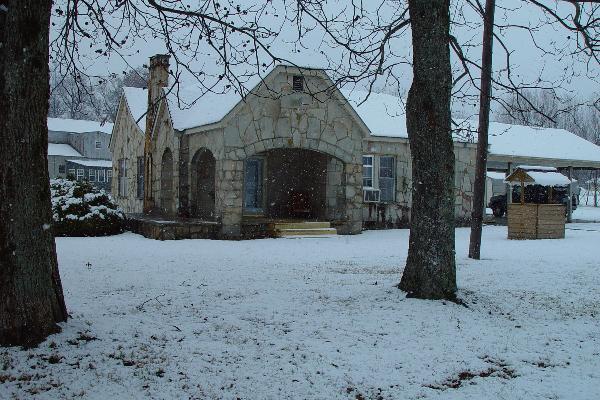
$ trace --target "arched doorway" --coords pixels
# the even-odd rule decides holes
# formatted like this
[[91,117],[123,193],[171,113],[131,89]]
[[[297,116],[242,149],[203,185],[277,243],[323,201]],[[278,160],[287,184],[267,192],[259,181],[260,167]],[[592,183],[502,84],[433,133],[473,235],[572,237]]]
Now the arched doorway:
[[243,211],[245,215],[263,215],[270,218],[321,220],[342,220],[346,214],[344,162],[325,153],[303,149],[272,149],[245,159]]
[[215,212],[215,158],[209,150],[205,149],[201,149],[197,151],[192,159],[190,171],[191,179],[191,194],[190,213],[192,217],[207,219],[213,219]]
[[173,206],[174,202],[173,193],[173,156],[171,150],[167,148],[163,154],[161,164],[161,177],[160,206],[161,210],[164,214],[169,215],[173,213]]

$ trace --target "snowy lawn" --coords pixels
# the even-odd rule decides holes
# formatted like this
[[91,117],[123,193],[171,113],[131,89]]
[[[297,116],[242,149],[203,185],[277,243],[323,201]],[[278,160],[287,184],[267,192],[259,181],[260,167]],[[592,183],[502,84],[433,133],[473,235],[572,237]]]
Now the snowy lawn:
[[577,209],[573,211],[573,219],[578,220],[590,222],[600,222],[600,207],[586,206],[580,204]]
[[468,229],[457,229],[458,295],[467,305],[410,299],[393,286],[398,283],[407,252],[408,230],[372,231],[357,236],[320,239],[270,239],[238,242],[198,240],[156,242],[131,234],[102,238],[58,238],[57,245],[66,298],[72,318],[63,325],[64,330],[32,350],[0,349],[0,398],[176,399],[600,399],[600,224],[571,224],[565,240],[507,241],[505,227],[485,227],[482,261],[467,260]]

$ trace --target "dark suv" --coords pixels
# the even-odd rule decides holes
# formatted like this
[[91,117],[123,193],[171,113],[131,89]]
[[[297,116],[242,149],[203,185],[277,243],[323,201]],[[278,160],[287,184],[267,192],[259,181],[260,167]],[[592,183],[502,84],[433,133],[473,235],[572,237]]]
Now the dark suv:
[[[537,185],[529,185],[525,187],[525,203],[547,204],[549,191],[547,186]],[[506,214],[507,207],[506,194],[502,194],[491,197],[488,207],[492,209],[493,215],[497,217],[501,217]],[[552,199],[554,203],[560,203],[564,204],[567,211],[568,201],[568,186],[555,186],[552,190]],[[521,199],[520,192],[522,187],[514,185],[512,193],[512,203],[520,203]],[[572,193],[572,209],[575,210],[579,202],[578,194]]]

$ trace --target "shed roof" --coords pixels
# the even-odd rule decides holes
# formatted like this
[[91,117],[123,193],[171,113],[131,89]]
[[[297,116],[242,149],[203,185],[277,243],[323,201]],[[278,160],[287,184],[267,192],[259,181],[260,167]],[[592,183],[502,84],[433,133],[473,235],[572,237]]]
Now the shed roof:
[[543,169],[523,168],[519,167],[506,178],[506,182],[514,183],[523,181],[526,184],[536,184],[544,186],[564,186],[569,185],[572,181],[567,177],[560,173],[555,169],[541,168]]

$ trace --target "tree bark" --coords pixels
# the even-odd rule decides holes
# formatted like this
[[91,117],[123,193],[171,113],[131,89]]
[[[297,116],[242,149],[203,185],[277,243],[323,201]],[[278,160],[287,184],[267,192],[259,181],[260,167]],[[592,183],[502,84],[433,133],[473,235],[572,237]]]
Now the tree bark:
[[51,214],[49,180],[47,162],[48,135],[47,122],[49,91],[48,48],[51,0],[30,1],[13,0],[0,2],[0,237],[0,345],[35,345],[50,334],[60,330],[56,323],[66,320],[67,316],[57,263],[54,239],[51,232]]
[[472,214],[469,253],[469,258],[480,259],[482,228],[485,197],[485,185],[488,150],[488,139],[490,107],[492,62],[493,52],[493,28],[494,22],[495,0],[486,0],[484,19],[484,26],[482,52],[482,60],[479,117],[478,140],[476,156],[476,168],[474,186],[473,209]]
[[413,80],[407,100],[407,127],[411,149],[413,186],[410,237],[407,263],[399,287],[413,297],[432,299],[455,298],[456,285],[454,215],[454,158],[450,108],[452,80],[449,45],[449,0],[408,0],[412,31],[413,55]]

